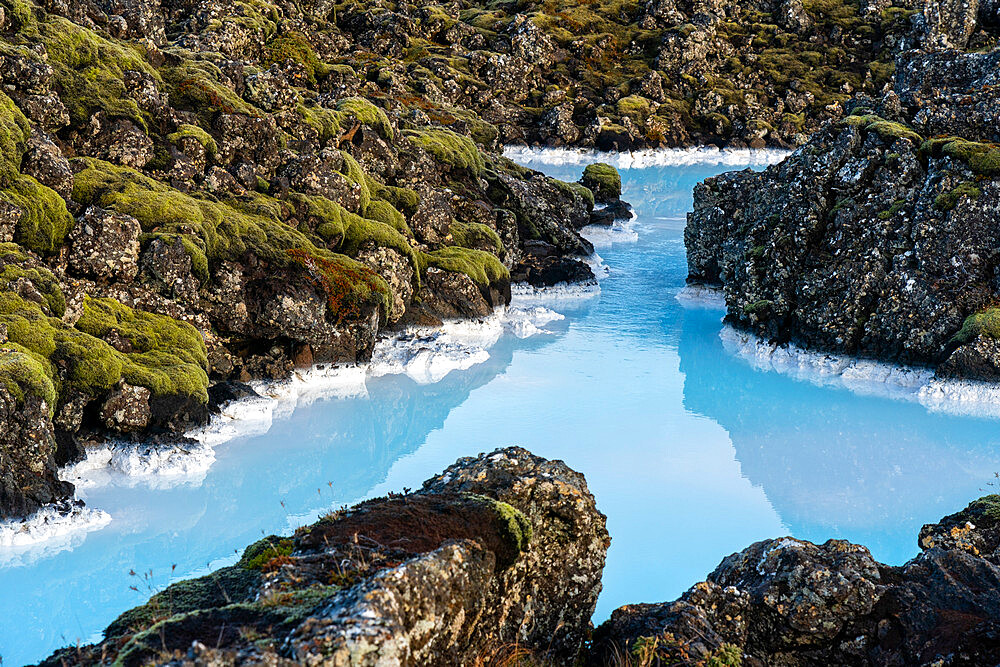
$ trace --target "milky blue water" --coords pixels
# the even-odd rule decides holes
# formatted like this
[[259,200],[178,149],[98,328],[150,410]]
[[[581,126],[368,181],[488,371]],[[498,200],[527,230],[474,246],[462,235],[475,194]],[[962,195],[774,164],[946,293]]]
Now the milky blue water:
[[[202,481],[162,488],[118,482],[85,491],[86,502],[114,516],[107,528],[86,535],[76,547],[0,568],[0,653],[6,666],[35,661],[61,645],[92,640],[110,620],[168,583],[233,562],[236,552],[265,533],[287,532],[329,507],[419,484],[460,457],[515,443],[584,472],[613,535],[596,622],[622,603],[673,599],[715,567],[723,557],[757,540],[789,534],[815,541],[843,538],[868,545],[879,560],[899,564],[915,554],[919,526],[965,505],[1000,472],[1000,432],[995,421],[932,413],[917,404],[867,397],[758,370],[723,350],[720,337],[722,310],[685,308],[675,297],[686,277],[682,230],[695,182],[731,167],[699,164],[623,170],[625,197],[636,206],[638,242],[598,248],[611,271],[599,297],[552,305],[567,318],[547,326],[553,333],[526,339],[504,338],[492,349],[490,361],[451,374],[435,385],[418,385],[403,375],[368,380],[368,397],[322,401],[299,409],[265,435],[234,440],[219,447],[215,464]],[[580,166],[533,165],[569,181],[578,178]]]

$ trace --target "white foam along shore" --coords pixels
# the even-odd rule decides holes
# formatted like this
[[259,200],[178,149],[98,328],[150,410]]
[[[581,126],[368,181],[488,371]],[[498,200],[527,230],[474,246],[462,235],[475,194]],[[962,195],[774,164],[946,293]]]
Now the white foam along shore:
[[936,378],[933,369],[906,366],[805,349],[791,344],[781,345],[770,343],[750,333],[725,325],[720,333],[724,348],[730,353],[746,361],[756,370],[775,371],[790,377],[822,386],[840,386],[860,395],[881,397],[918,403],[930,411],[964,416],[1000,418],[1000,385],[984,382]]
[[111,516],[106,512],[76,504],[68,506],[49,506],[24,519],[0,522],[0,567],[13,566],[30,563],[41,557],[54,554],[72,548],[80,543],[88,532],[102,528],[111,522]]
[[720,310],[724,311],[726,307],[724,294],[721,289],[699,285],[686,285],[675,295],[675,299],[687,308],[694,308],[710,310]]
[[[931,368],[907,366],[806,349],[792,344],[778,345],[764,340],[754,334],[725,325],[719,333],[724,347],[729,353],[746,361],[756,370],[777,372],[790,377],[822,386],[839,386],[861,395],[888,398],[918,403],[930,411],[964,416],[1000,418],[1000,386],[984,382],[937,378]],[[725,300],[722,289],[698,285],[686,285],[674,297],[687,308],[725,311]]]
[[447,322],[441,328],[413,328],[382,337],[377,343],[370,362],[356,365],[318,365],[308,370],[296,371],[289,380],[256,382],[251,385],[258,396],[232,402],[221,409],[208,425],[185,434],[194,442],[170,446],[115,443],[89,450],[87,458],[60,471],[60,476],[83,490],[112,483],[132,486],[141,484],[157,488],[201,482],[215,459],[214,448],[232,439],[267,433],[274,421],[290,416],[296,408],[323,399],[363,397],[367,395],[366,378],[402,374],[421,384],[437,382],[454,370],[464,370],[489,359],[489,350],[505,332],[520,338],[547,333],[543,326],[564,317],[540,304],[556,298],[557,294],[542,294],[498,310],[491,316],[477,320]]
[[604,162],[620,169],[635,169],[657,166],[713,165],[744,167],[761,167],[779,162],[789,155],[790,151],[775,149],[721,149],[713,147],[700,147],[669,149],[647,149],[629,152],[602,152],[594,149],[538,148],[519,146],[508,146],[504,151],[504,156],[529,168],[532,164],[547,165],[576,165],[583,166],[596,162]]
[[[74,483],[80,491],[113,483],[127,486],[144,485],[156,488],[201,483],[215,459],[215,448],[231,439],[265,434],[275,421],[290,416],[295,409],[318,400],[367,396],[367,378],[405,374],[421,385],[440,381],[452,371],[470,368],[489,359],[489,350],[505,333],[521,339],[550,332],[543,327],[564,317],[542,304],[552,305],[564,298],[579,298],[593,295],[593,285],[569,286],[528,294],[517,289],[512,304],[483,319],[450,321],[438,328],[412,328],[380,338],[369,363],[354,365],[318,365],[306,371],[296,371],[290,379],[278,382],[257,382],[252,385],[258,396],[231,402],[205,426],[185,434],[193,442],[171,446],[113,443],[89,450],[86,459],[60,470],[60,478]],[[53,550],[69,548],[87,532],[107,526],[112,517],[99,510],[76,506],[69,511],[46,508],[24,520],[0,522],[0,566],[35,559]]]

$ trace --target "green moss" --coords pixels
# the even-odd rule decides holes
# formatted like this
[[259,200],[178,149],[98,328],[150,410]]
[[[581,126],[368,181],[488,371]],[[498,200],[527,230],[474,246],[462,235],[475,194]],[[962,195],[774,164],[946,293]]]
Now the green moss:
[[25,144],[30,136],[31,130],[27,119],[8,96],[0,91],[0,187],[4,187],[13,182],[19,175],[18,170],[25,148]]
[[619,198],[621,194],[621,177],[617,170],[611,165],[604,163],[589,164],[585,167],[580,183],[591,190],[598,201],[605,201]]
[[371,204],[373,186],[377,185],[363,170],[355,158],[349,153],[345,151],[340,151],[344,161],[344,169],[342,173],[347,180],[357,185],[360,189],[360,210],[364,210]]
[[207,132],[199,126],[187,124],[181,124],[177,131],[168,135],[167,140],[171,143],[177,145],[182,139],[191,138],[197,141],[204,148],[209,159],[214,160],[218,150],[217,144],[214,138]]
[[302,65],[310,83],[315,84],[317,80],[326,76],[329,71],[329,67],[318,59],[313,48],[305,36],[298,32],[290,31],[272,39],[265,48],[264,64],[282,63],[290,59]]
[[44,254],[54,254],[62,245],[74,222],[67,209],[65,201],[51,189],[37,182],[34,178],[20,174],[19,169],[27,140],[31,132],[29,122],[9,97],[0,92],[0,199],[17,207],[21,212],[15,228],[15,240],[21,245],[33,251]]
[[971,200],[976,200],[982,194],[981,190],[972,183],[968,181],[964,181],[946,193],[942,193],[935,198],[934,203],[934,207],[940,211],[945,212],[953,210],[961,199],[967,197]]
[[890,209],[880,212],[877,217],[881,220],[888,220],[896,216],[905,207],[906,201],[902,199],[896,199]]
[[134,632],[141,632],[159,621],[174,615],[187,613],[197,610],[214,608],[251,600],[260,584],[260,575],[250,568],[233,566],[220,569],[206,576],[178,582],[153,595],[147,603],[124,612],[105,629],[105,638],[121,637]]
[[650,101],[643,97],[636,95],[621,98],[617,103],[617,110],[620,115],[630,117],[635,123],[642,124],[651,114],[650,105]]
[[584,201],[587,206],[588,210],[593,210],[595,203],[595,197],[593,192],[587,187],[579,183],[570,183],[552,178],[551,182],[570,197],[579,197]]
[[43,297],[49,314],[58,318],[64,315],[66,308],[65,299],[57,278],[49,269],[41,265],[36,268],[26,268],[31,259],[28,255],[19,245],[11,243],[0,243],[0,290],[15,291],[12,286],[14,282],[23,279],[29,280],[33,286]]
[[182,110],[192,111],[198,115],[200,126],[211,127],[216,116],[221,113],[229,114],[238,113],[257,117],[261,113],[252,105],[243,100],[237,93],[221,82],[223,77],[220,68],[197,53],[180,49],[175,49],[168,52],[177,60],[179,64],[161,69],[171,105]]
[[[209,269],[220,261],[244,261],[249,254],[269,263],[274,268],[302,268],[326,291],[332,315],[339,320],[361,315],[363,303],[377,303],[382,309],[387,307],[388,285],[368,268],[348,258],[314,246],[310,238],[281,219],[281,207],[277,201],[260,194],[226,202],[179,192],[133,170],[88,158],[78,158],[76,163],[79,170],[74,179],[74,199],[86,205],[91,203],[136,217],[146,233],[171,234],[188,237],[186,247],[204,253]],[[368,187],[370,180],[351,157],[344,153],[349,179],[357,179],[365,206],[371,202]],[[384,224],[376,233],[391,236],[393,244],[399,239],[408,247],[398,232]],[[343,244],[348,247],[363,236],[361,232],[354,234],[345,229]],[[371,220],[367,225],[380,225]]]
[[378,198],[387,201],[396,209],[410,216],[415,213],[419,205],[420,197],[414,190],[404,187],[388,186],[379,184],[373,194]]
[[744,306],[743,309],[744,313],[748,315],[760,314],[767,311],[772,307],[774,302],[766,299],[762,299]]
[[6,7],[13,22],[15,30],[19,31],[31,25],[34,21],[34,4],[28,0],[4,0],[0,3]]
[[994,144],[969,141],[958,137],[943,137],[929,140],[922,145],[921,150],[924,154],[937,158],[944,157],[950,157],[966,164],[977,176],[992,177],[1000,176],[1000,147]]
[[453,220],[449,229],[454,245],[466,248],[490,249],[495,253],[503,252],[503,244],[497,233],[489,227],[480,223],[463,223]]
[[44,400],[49,408],[50,414],[54,411],[58,394],[53,379],[54,370],[47,359],[15,343],[0,344],[0,382],[19,404],[23,402],[28,393]]
[[313,128],[317,133],[321,141],[326,141],[338,138],[341,132],[341,127],[340,123],[341,115],[338,111],[321,107],[308,107],[300,103],[295,109],[304,122]]
[[953,343],[965,344],[970,342],[980,335],[994,339],[1000,339],[1000,308],[988,308],[966,318],[961,329],[952,339]]
[[363,215],[365,218],[383,223],[408,236],[412,236],[412,233],[403,214],[387,201],[379,199],[373,199],[364,210]]
[[[26,300],[9,291],[0,292],[0,324],[6,325],[8,341],[5,347],[21,354],[11,356],[5,381],[41,392],[47,398],[73,390],[97,397],[122,381],[149,388],[154,396],[184,396],[207,402],[207,355],[200,334],[189,325],[164,316],[138,312],[109,299],[85,299],[83,316],[74,328],[47,314],[38,303]],[[100,338],[113,332],[131,342],[132,351],[123,354]]]
[[910,128],[900,123],[889,121],[875,115],[851,115],[840,121],[840,125],[856,127],[867,132],[876,132],[883,140],[892,141],[901,138],[909,140],[918,146],[922,144],[923,138]]
[[710,652],[706,657],[704,663],[705,667],[741,667],[742,663],[742,652],[738,646],[730,643],[723,643],[716,649]]
[[74,225],[74,220],[67,210],[66,203],[56,192],[38,182],[30,176],[18,176],[9,186],[0,190],[0,199],[16,206],[22,211],[15,230],[15,239],[18,243],[31,250],[42,254],[54,254],[64,244],[65,238]]
[[103,338],[114,332],[120,337],[128,340],[133,351],[119,354],[122,361],[121,376],[127,383],[148,388],[154,396],[177,396],[194,397],[207,404],[208,370],[207,350],[201,334],[191,325],[162,315],[133,310],[111,299],[88,298],[84,302],[83,314],[76,325],[77,329],[97,338]]
[[527,517],[519,510],[504,502],[494,501],[493,506],[500,519],[502,529],[505,539],[519,552],[525,551],[532,538],[532,526]]
[[287,556],[291,554],[294,547],[294,540],[271,535],[256,542],[247,547],[237,565],[245,570],[259,570],[272,559],[279,556]]
[[458,169],[464,169],[479,177],[486,166],[483,157],[475,143],[469,138],[443,128],[429,128],[420,130],[411,130],[404,133],[412,141],[434,155],[439,161]]
[[509,272],[494,255],[484,251],[457,247],[446,247],[430,252],[418,253],[419,260],[422,272],[431,267],[464,274],[468,276],[478,285],[486,287],[495,282],[502,280],[509,279]]
[[54,80],[60,90],[60,98],[66,106],[75,125],[84,125],[95,111],[103,110],[113,117],[129,118],[147,130],[147,116],[130,96],[123,81],[126,71],[132,70],[141,72],[160,82],[160,74],[146,62],[144,49],[139,45],[111,40],[59,16],[49,15],[46,22],[37,24],[38,37],[46,48],[49,63],[54,69]]
[[1000,495],[992,494],[980,498],[972,502],[963,510],[946,518],[958,522],[971,522],[978,528],[993,528],[1000,524]]
[[364,98],[356,97],[341,99],[336,106],[341,115],[341,126],[345,125],[344,119],[353,119],[376,130],[382,138],[390,141],[394,139],[394,133],[390,122],[385,112]]

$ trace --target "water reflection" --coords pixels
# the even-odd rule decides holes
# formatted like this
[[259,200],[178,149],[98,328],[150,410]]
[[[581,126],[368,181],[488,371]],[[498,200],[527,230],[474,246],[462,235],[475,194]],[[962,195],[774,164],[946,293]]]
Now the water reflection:
[[1000,469],[1000,440],[995,421],[933,413],[916,404],[857,395],[845,389],[823,387],[770,372],[759,372],[724,351],[718,335],[721,311],[687,310],[680,317],[680,369],[684,376],[684,405],[693,412],[710,417],[728,431],[745,476],[761,487],[792,533],[805,539],[821,540],[842,536],[869,546],[878,558],[898,564],[914,555],[919,527],[963,506],[986,486]]

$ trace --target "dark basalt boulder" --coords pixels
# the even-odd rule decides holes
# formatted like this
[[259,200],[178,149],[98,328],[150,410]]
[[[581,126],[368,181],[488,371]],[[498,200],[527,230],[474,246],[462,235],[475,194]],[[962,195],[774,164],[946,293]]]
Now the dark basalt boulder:
[[512,277],[519,282],[524,282],[536,287],[546,287],[566,283],[574,284],[594,282],[595,277],[590,266],[584,262],[570,257],[546,256],[542,257],[530,256],[523,259],[515,268],[512,273]]
[[996,562],[998,498],[991,495],[921,531],[920,544],[925,551],[899,568],[878,564],[864,547],[833,539],[820,546],[791,538],[763,541],[725,559],[715,571],[673,603],[624,606],[596,630],[591,664],[599,665],[615,654],[645,655],[648,664],[789,665],[993,665],[1000,659],[1000,569]]
[[998,294],[995,278],[998,241],[995,221],[1000,212],[1000,154],[995,147],[999,104],[990,88],[996,76],[996,54],[951,53],[902,57],[895,88],[878,101],[858,99],[850,116],[825,128],[784,161],[761,172],[728,173],[698,185],[685,234],[690,281],[724,286],[729,322],[768,339],[895,362],[937,366],[942,376],[995,381],[998,328],[993,325]]
[[580,657],[595,606],[609,537],[583,477],[557,461],[547,461],[516,447],[460,460],[424,485],[419,492],[367,501],[349,509],[336,511],[287,538],[271,536],[247,548],[238,564],[201,578],[173,584],[141,607],[126,612],[108,627],[101,644],[63,649],[44,661],[43,665],[250,664],[424,665],[471,664],[515,647],[544,658],[547,664],[574,664]]
[[[11,393],[5,385],[0,382],[0,481],[0,517],[25,516],[37,510],[42,506],[65,498],[73,493],[73,485],[58,478],[55,457],[57,447],[50,412],[51,408],[44,398],[29,392],[19,398]],[[10,363],[9,354],[0,348],[0,364]]]

